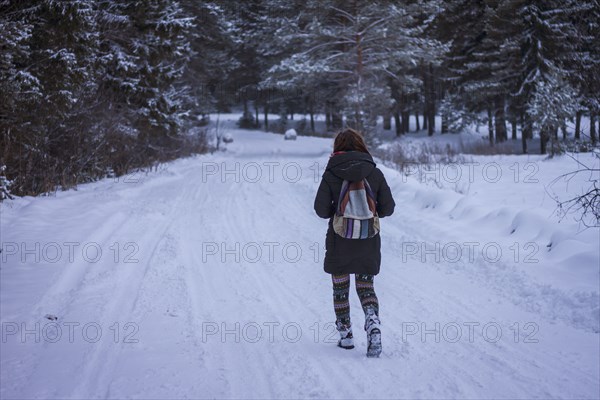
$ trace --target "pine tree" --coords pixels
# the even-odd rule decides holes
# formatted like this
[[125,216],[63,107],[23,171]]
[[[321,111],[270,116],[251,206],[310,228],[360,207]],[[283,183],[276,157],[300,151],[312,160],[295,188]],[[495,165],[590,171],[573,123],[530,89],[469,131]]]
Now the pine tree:
[[574,14],[578,11],[574,2],[561,0],[533,3],[523,0],[505,0],[500,5],[490,35],[498,44],[497,62],[493,69],[493,79],[511,89],[511,93],[519,107],[523,107],[527,119],[539,129],[541,144],[541,151],[545,154],[548,140],[556,140],[558,130],[563,121],[575,113],[576,94],[568,78],[574,74],[576,63],[571,62],[579,57],[580,33],[572,19]]
[[4,39],[8,48],[2,59],[1,86],[6,89],[1,115],[3,161],[7,166],[7,173],[13,177],[13,191],[18,194],[34,194],[53,189],[57,184],[66,187],[73,184],[73,176],[90,169],[90,165],[83,160],[81,155],[93,140],[85,133],[91,124],[86,107],[95,86],[93,55],[97,45],[97,39],[92,1],[82,0],[67,2],[44,1],[34,1],[4,2],[0,4],[1,30],[7,34]]
[[[459,1],[446,2],[445,11],[436,17],[434,35],[449,44],[449,48],[442,62],[443,80],[447,89],[447,95],[443,103],[443,114],[455,114],[455,120],[451,123],[458,129],[467,125],[469,121],[477,120],[477,114],[487,110],[491,115],[494,102],[493,95],[489,91],[486,83],[491,75],[488,54],[490,41],[486,42],[491,18],[493,14],[495,5],[491,2],[482,0],[478,1],[463,0]],[[490,143],[494,143],[493,129],[489,129]]]
[[227,33],[231,39],[232,43],[233,56],[230,60],[231,65],[227,78],[227,84],[224,90],[228,97],[229,104],[234,103],[241,103],[243,107],[243,114],[240,122],[242,127],[254,128],[258,127],[258,122],[255,117],[250,111],[250,103],[256,100],[260,81],[261,59],[258,53],[259,39],[257,32],[260,28],[262,19],[268,12],[266,2],[259,0],[253,0],[245,2],[223,2],[224,15],[229,23],[229,28]]
[[192,19],[184,16],[177,2],[155,0],[114,2],[106,0],[40,1],[26,0],[0,2],[0,42],[3,51],[0,55],[0,96],[1,164],[5,164],[15,194],[37,194],[104,177],[111,171],[122,173],[133,167],[145,166],[157,160],[172,157],[182,145],[179,135],[185,110],[186,90],[180,83],[183,70],[188,61],[187,31]]
[[326,94],[333,99],[342,99],[341,106],[345,113],[349,125],[367,132],[373,132],[376,117],[392,106],[390,79],[400,87],[412,83],[405,72],[427,53],[428,42],[420,38],[425,25],[419,26],[415,22],[415,12],[420,11],[418,5],[407,3],[401,4],[378,1],[365,1],[357,0],[350,2],[330,1],[308,1],[304,10],[306,24],[297,24],[296,36],[302,40],[303,46],[270,71],[275,77],[305,80],[314,79],[320,82],[327,82],[330,89]]
[[187,106],[193,115],[200,115],[205,116],[209,113],[222,110],[225,103],[231,102],[232,97],[224,89],[229,75],[236,65],[231,55],[234,51],[234,42],[230,29],[230,22],[224,8],[220,5],[221,1],[210,1],[182,0],[181,4],[186,14],[194,17],[193,25],[189,31],[190,41],[190,60],[184,73],[183,80],[190,92],[192,103]]
[[[581,118],[586,111],[593,121],[595,116],[600,114],[600,3],[596,0],[591,0],[571,5],[574,9],[572,20],[577,27],[580,41],[579,56],[575,59],[569,61],[575,63],[575,71],[569,75],[569,80],[577,90],[579,100],[576,105],[576,126],[575,137],[579,140]],[[597,138],[594,125],[590,124],[589,136],[594,146],[597,142]]]

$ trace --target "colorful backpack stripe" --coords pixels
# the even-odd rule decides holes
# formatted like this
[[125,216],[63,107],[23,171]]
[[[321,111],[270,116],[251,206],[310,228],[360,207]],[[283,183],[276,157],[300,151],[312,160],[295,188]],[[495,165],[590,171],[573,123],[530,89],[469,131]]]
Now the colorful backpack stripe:
[[377,216],[375,196],[370,187],[366,179],[353,182],[346,180],[343,181],[337,208],[333,221],[334,231],[339,235],[347,239],[365,239],[373,237],[380,232],[379,216]]

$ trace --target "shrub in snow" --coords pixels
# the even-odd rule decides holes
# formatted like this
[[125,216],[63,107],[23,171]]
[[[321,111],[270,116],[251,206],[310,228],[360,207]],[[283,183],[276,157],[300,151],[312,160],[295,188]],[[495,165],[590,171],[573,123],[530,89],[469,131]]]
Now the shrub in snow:
[[290,129],[286,131],[284,137],[285,140],[296,140],[297,138],[297,133],[295,129]]
[[260,126],[255,119],[253,114],[250,112],[243,113],[243,114],[238,121],[238,124],[239,128],[244,129],[256,129],[260,127]]
[[288,120],[287,113],[283,107],[285,105],[278,105],[282,110],[279,114],[279,118],[269,123],[268,130],[269,132],[273,132],[283,134],[289,129],[290,129],[290,125],[288,125]]
[[549,189],[560,180],[565,180],[567,181],[580,174],[585,174],[587,180],[590,182],[588,187],[583,192],[565,200],[559,199],[558,195],[552,194],[557,204],[557,212],[561,219],[569,215],[573,214],[577,220],[587,227],[600,227],[600,149],[593,152],[596,159],[595,164],[584,163],[572,155],[568,154],[575,162],[572,172],[566,173],[554,179],[548,187]]
[[312,126],[310,122],[307,118],[301,118],[296,124],[295,128],[298,134],[304,136],[315,136],[317,132],[313,131]]
[[13,198],[10,192],[10,186],[12,182],[8,180],[4,173],[6,169],[6,165],[1,165],[0,168],[0,201],[2,201],[6,199],[6,198],[13,199]]
[[283,134],[287,129],[287,120],[277,119],[269,124],[269,131],[272,132]]
[[203,126],[207,126],[210,122],[210,116],[206,114],[202,114],[204,115],[198,115],[197,118],[198,126],[203,127]]
[[229,133],[225,133],[222,139],[224,143],[229,143],[233,142],[233,138],[231,134]]

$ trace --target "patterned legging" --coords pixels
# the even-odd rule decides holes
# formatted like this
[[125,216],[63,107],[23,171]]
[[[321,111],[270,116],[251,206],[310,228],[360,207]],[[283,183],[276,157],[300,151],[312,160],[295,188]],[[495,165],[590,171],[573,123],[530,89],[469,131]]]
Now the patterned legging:
[[[350,276],[346,274],[344,275],[332,275],[334,308],[336,316],[336,324],[339,330],[343,330],[350,329],[351,325],[350,316],[349,291],[350,287]],[[366,313],[369,307],[373,308],[376,314],[379,315],[379,308],[378,299],[374,291],[373,283],[374,281],[374,275],[360,274],[355,274],[355,280],[356,290],[360,300],[364,312]]]

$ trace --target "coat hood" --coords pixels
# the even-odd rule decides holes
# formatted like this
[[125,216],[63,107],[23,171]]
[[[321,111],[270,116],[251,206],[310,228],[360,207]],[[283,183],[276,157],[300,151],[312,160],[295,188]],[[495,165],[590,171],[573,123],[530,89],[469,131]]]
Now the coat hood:
[[328,170],[336,176],[344,180],[353,181],[357,181],[365,178],[375,169],[376,165],[371,156],[366,153],[355,151],[350,151],[333,155],[329,160],[326,170]]

